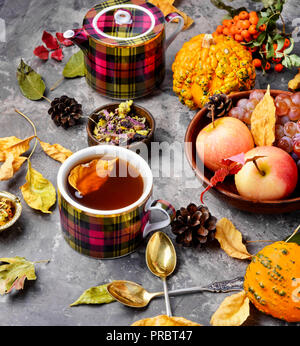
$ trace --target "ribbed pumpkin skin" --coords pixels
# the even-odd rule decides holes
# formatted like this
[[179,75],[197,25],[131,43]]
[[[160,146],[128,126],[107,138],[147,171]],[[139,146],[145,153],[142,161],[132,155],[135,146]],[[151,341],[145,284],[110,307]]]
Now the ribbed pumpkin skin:
[[244,284],[244,288],[251,302],[261,311],[274,317],[290,322],[300,322],[300,246],[295,243],[288,243],[280,241],[267,246],[254,256],[246,271]]
[[228,94],[235,91],[248,90],[254,88],[256,74],[255,69],[252,63],[252,54],[243,46],[230,37],[226,36],[213,34],[214,43],[208,48],[202,48],[204,34],[200,34],[184,44],[177,54],[174,62],[172,66],[173,74],[173,90],[178,95],[181,102],[192,109],[203,107],[208,100],[208,97],[216,93],[223,93]]

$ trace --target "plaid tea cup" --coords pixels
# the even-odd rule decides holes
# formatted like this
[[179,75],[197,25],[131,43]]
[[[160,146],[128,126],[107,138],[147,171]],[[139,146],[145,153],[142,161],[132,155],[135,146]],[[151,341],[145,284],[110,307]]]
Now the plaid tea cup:
[[[61,226],[65,240],[74,249],[80,253],[96,258],[104,259],[121,257],[135,251],[149,232],[168,226],[175,215],[175,209],[171,204],[163,200],[153,200],[152,196],[153,180],[153,176],[150,168],[146,161],[140,156],[134,152],[120,146],[104,145],[100,145],[83,149],[75,153],[66,160],[60,168],[57,176],[58,198]],[[71,197],[67,190],[67,181],[69,173],[73,167],[79,164],[103,155],[111,157],[118,157],[128,162],[137,169],[143,178],[144,188],[142,195],[136,202],[123,208],[115,210],[98,210],[89,208],[80,204]],[[152,223],[150,220],[151,211],[158,210],[163,214],[164,218],[160,221]]]

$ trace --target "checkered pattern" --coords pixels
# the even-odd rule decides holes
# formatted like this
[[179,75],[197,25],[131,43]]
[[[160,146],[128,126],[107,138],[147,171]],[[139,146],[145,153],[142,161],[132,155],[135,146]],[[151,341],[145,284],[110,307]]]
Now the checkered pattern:
[[[84,30],[93,38],[100,41],[104,44],[120,46],[137,45],[143,44],[156,36],[164,30],[165,19],[163,13],[155,6],[142,0],[108,0],[97,5],[89,11],[84,18],[83,25]],[[93,23],[95,16],[101,11],[115,5],[126,5],[131,5],[130,4],[139,6],[148,10],[152,13],[155,19],[155,24],[152,31],[140,38],[134,38],[146,32],[151,27],[151,20],[148,14],[140,9],[132,8],[126,9],[129,10],[132,16],[132,24],[128,25],[117,25],[114,20],[115,9],[109,10],[99,17],[97,24],[98,29],[111,37],[105,37],[95,30]],[[127,38],[126,40],[117,40],[113,39],[113,35],[118,37]]]
[[[86,55],[85,59],[87,72],[86,77],[87,83],[94,89],[100,93],[110,98],[123,100],[128,99],[133,99],[147,95],[156,89],[163,80],[165,75],[165,66],[164,45],[165,37],[164,24],[165,20],[161,11],[156,7],[142,0],[108,0],[96,6],[88,12],[84,20],[84,28],[81,32],[76,33],[76,38],[85,33],[89,39],[89,44],[86,49]],[[92,24],[94,18],[99,11],[113,5],[121,5],[123,4],[132,4],[144,7],[151,11],[156,21],[154,29],[148,34],[143,37],[135,39],[134,36],[138,35],[146,31],[151,26],[150,17],[139,9],[129,9],[133,16],[133,24],[117,26],[112,19],[113,15],[113,11],[108,11],[99,18],[97,26],[107,34],[128,37],[128,39],[121,41],[116,40],[99,35],[93,27]]]
[[96,258],[113,258],[122,256],[134,251],[141,243],[143,239],[143,230],[149,218],[149,212],[144,212],[145,203],[134,210],[124,215],[108,216],[88,215],[70,205],[59,193],[59,206],[62,230],[65,239],[72,248],[81,253]]
[[86,78],[89,85],[100,93],[114,99],[132,99],[144,96],[150,93],[163,81],[165,74],[164,39],[164,32],[148,43],[140,46],[118,47],[102,45],[91,39],[89,49],[88,58],[85,59],[87,71]]
[[[94,215],[90,215],[75,208],[66,201],[58,190],[58,197],[61,225],[64,237],[68,244],[75,250],[85,255],[97,258],[114,258],[126,255],[134,251],[142,242],[144,229],[149,220],[150,212],[145,210],[146,200],[142,205],[131,211],[125,214],[108,216]],[[157,200],[151,203],[151,206],[157,206],[166,210],[172,221],[175,216],[175,209],[169,202],[162,200]]]

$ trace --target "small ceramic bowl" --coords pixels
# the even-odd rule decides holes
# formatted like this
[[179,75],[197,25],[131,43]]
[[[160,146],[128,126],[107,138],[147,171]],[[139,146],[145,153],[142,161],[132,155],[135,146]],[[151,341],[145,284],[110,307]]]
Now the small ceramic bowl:
[[4,197],[5,198],[9,199],[13,203],[15,210],[15,212],[13,218],[8,222],[1,226],[0,227],[0,232],[1,232],[12,226],[18,219],[20,217],[22,210],[22,206],[19,198],[16,196],[8,192],[4,191],[0,191],[0,199]]
[[[139,148],[141,142],[145,144],[149,147],[151,142],[153,141],[154,134],[155,128],[155,121],[153,117],[149,111],[142,107],[134,103],[131,107],[132,107],[135,113],[141,117],[145,117],[149,125],[150,131],[147,137],[143,140],[134,142],[124,147],[130,149],[135,150]],[[112,143],[102,142],[98,141],[93,135],[93,131],[95,127],[95,123],[91,119],[97,122],[98,112],[105,109],[109,112],[114,112],[117,107],[118,109],[119,103],[110,103],[112,104],[107,104],[100,107],[95,110],[89,117],[88,122],[86,127],[88,139],[88,145],[91,146],[102,144],[110,144]]]
[[[217,197],[238,209],[243,210],[248,212],[270,214],[275,214],[300,210],[300,185],[299,183],[292,195],[282,200],[260,201],[252,200],[239,195],[236,189],[233,177],[229,176],[225,180],[209,190],[211,192]],[[197,177],[207,185],[210,183],[210,179],[213,175],[213,172],[206,168],[202,169],[196,164],[201,160],[197,157],[196,148],[196,139],[198,134],[211,120],[206,117],[207,109],[204,107],[197,113],[191,121],[187,129],[185,137],[185,152],[188,161],[195,173]],[[251,91],[241,91],[230,96],[233,101],[233,106],[235,106],[238,100],[242,98],[248,98]],[[280,94],[291,95],[292,93],[280,90],[271,90],[271,96],[275,97]],[[192,145],[187,144],[192,142]]]

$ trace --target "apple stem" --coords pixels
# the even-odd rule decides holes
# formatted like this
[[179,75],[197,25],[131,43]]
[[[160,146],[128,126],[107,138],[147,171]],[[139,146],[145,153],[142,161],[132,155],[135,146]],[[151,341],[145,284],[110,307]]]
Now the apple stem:
[[257,162],[254,158],[253,162],[255,166],[259,173],[260,174],[263,176],[265,176],[265,173],[261,170],[260,169],[258,166]]
[[215,121],[215,116],[214,112],[215,113],[213,108],[211,112],[212,116],[212,120],[213,128],[215,128],[214,119]]

